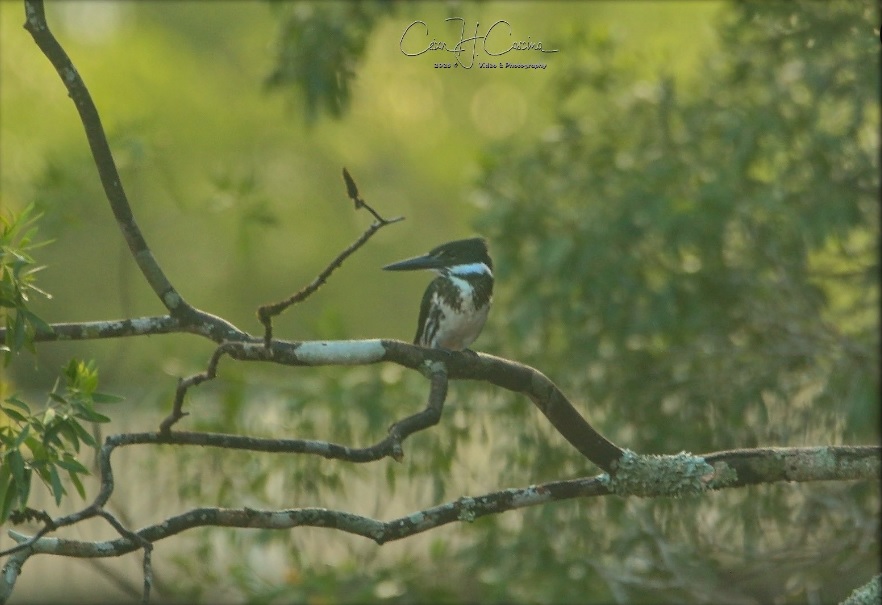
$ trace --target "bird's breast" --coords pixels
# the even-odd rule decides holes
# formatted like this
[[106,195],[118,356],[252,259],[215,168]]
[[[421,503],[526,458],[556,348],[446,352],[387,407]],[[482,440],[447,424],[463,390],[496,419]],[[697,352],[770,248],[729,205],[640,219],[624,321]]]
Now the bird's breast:
[[490,306],[490,297],[478,292],[469,281],[451,276],[445,286],[438,289],[433,295],[431,319],[433,324],[425,334],[428,339],[423,345],[452,350],[461,350],[467,348],[479,335],[486,321]]

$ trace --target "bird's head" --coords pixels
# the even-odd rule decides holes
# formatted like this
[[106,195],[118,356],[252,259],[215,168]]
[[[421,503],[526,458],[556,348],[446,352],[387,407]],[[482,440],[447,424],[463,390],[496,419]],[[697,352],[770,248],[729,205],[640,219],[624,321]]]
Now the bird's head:
[[489,255],[486,241],[482,238],[470,238],[446,243],[438,246],[424,255],[404,260],[384,266],[383,270],[400,271],[429,269],[441,274],[463,275],[478,273],[485,273],[492,274],[492,262]]

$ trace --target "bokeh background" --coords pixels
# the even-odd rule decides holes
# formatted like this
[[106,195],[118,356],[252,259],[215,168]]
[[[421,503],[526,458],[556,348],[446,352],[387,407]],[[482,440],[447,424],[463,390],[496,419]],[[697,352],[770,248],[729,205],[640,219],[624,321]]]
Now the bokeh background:
[[[289,339],[412,338],[420,295],[430,276],[383,273],[381,265],[475,233],[488,237],[497,270],[497,295],[489,323],[474,348],[534,365],[553,378],[601,431],[622,446],[645,453],[707,452],[726,448],[878,443],[879,13],[872,2],[365,2],[48,2],[48,20],[85,80],[97,104],[138,222],[168,276],[190,303],[258,333],[255,308],[299,289],[371,222],[346,199],[340,168],[348,167],[366,200],[385,216],[406,215],[406,221],[381,231],[313,297],[277,322],[276,335]],[[878,571],[878,485],[835,483],[761,486],[680,500],[601,499],[561,503],[444,528],[386,546],[317,528],[286,532],[198,530],[158,543],[154,556],[159,602],[610,602],[819,603],[839,601]],[[323,460],[178,448],[131,448],[115,453],[115,512],[136,528],[196,506],[275,508],[325,506],[388,519],[464,495],[597,472],[523,399],[476,384],[455,384],[440,426],[409,439],[405,461],[356,466]],[[0,200],[4,212],[34,203],[43,214],[40,286],[54,296],[32,307],[48,321],[100,320],[162,313],[127,252],[106,204],[76,112],[52,68],[23,29],[23,6],[3,1],[0,10]],[[422,407],[426,381],[397,367],[301,369],[222,364],[220,376],[193,396],[186,428],[366,444],[381,438],[390,422]],[[194,336],[173,335],[115,341],[42,345],[2,370],[4,388],[40,402],[70,356],[97,360],[104,390],[126,396],[102,431],[152,430],[166,413],[177,378],[202,369],[213,345]],[[421,19],[439,41],[458,39],[447,17],[462,17],[471,31],[506,19],[516,39],[530,38],[560,53],[509,53],[504,60],[547,63],[547,70],[433,69],[443,53],[404,57],[398,43],[406,26]],[[114,602],[138,598],[140,559],[134,555],[112,561],[29,560],[12,601]],[[112,530],[96,521],[64,534],[91,539],[112,537]],[[41,502],[52,514],[83,506],[74,491],[61,507]]]

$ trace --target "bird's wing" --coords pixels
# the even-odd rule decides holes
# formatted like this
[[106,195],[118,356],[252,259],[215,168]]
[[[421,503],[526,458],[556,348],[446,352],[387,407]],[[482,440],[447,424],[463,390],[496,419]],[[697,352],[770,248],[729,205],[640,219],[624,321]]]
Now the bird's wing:
[[[433,308],[432,300],[439,288],[439,283],[443,278],[437,277],[429,284],[424,293],[421,302],[416,334],[414,338],[414,344],[424,346],[430,346],[429,342],[437,329],[437,319],[433,322],[436,326],[434,328],[430,326],[429,315]],[[424,333],[428,327],[429,333]]]

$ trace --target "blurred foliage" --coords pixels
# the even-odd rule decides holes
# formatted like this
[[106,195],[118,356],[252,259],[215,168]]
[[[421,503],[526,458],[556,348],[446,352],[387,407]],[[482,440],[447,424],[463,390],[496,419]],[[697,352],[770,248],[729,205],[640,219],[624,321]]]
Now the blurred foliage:
[[[628,48],[644,51],[643,71],[660,61],[691,77],[695,56],[714,36],[707,22],[720,3],[631,5],[618,3],[524,2],[497,4],[462,2],[399,2],[375,21],[352,85],[350,111],[334,121],[323,108],[308,128],[304,96],[292,81],[269,95],[262,84],[275,67],[286,15],[300,6],[331,18],[345,7],[324,2],[275,5],[233,0],[209,6],[200,2],[46,2],[49,22],[81,72],[97,105],[137,221],[168,276],[189,302],[258,333],[256,306],[289,295],[313,279],[322,266],[361,233],[372,217],[352,209],[339,173],[347,165],[365,199],[384,215],[405,215],[408,220],[379,234],[314,297],[279,319],[276,333],[287,338],[411,338],[424,275],[388,275],[379,267],[451,239],[474,235],[470,223],[477,210],[466,195],[478,170],[478,152],[489,140],[533,141],[549,119],[552,105],[546,101],[550,71],[525,78],[488,78],[478,70],[460,70],[454,78],[432,68],[432,57],[404,57],[397,46],[403,29],[417,18],[433,24],[433,34],[448,40],[454,29],[442,20],[454,13],[487,27],[489,14],[510,20],[519,31],[556,46],[573,22],[614,23]],[[42,214],[41,231],[55,243],[41,252],[40,286],[53,294],[52,301],[35,300],[32,311],[51,322],[153,315],[164,310],[143,281],[108,209],[81,128],[57,75],[21,27],[21,3],[0,2],[0,177],[5,205],[20,209],[33,202]],[[156,387],[155,372],[171,374],[199,367],[210,353],[210,345],[192,337],[91,342],[88,356],[100,365],[105,383],[133,395]],[[78,344],[59,343],[39,348],[37,364],[20,364],[9,372],[22,387],[43,390],[54,378],[55,368],[82,352]],[[656,26],[660,19],[677,25],[661,32]],[[380,14],[380,9],[353,9]]]
[[[699,85],[683,85],[668,74],[649,81],[603,30],[579,31],[549,93],[556,119],[539,141],[500,144],[487,151],[477,196],[483,208],[477,227],[490,236],[500,287],[483,345],[541,368],[559,382],[598,426],[616,442],[644,452],[709,451],[728,448],[878,441],[878,70],[865,68],[877,60],[874,12],[866,3],[739,4],[719,21],[722,51],[707,58]],[[279,542],[291,567],[260,574],[256,560],[230,561],[233,585],[257,603],[323,600],[345,602],[644,602],[785,603],[837,601],[877,571],[879,485],[840,483],[760,486],[680,500],[605,499],[564,503],[491,518],[412,539],[415,552],[380,563],[358,539],[333,568],[319,563],[307,545],[327,539],[320,534],[265,535],[264,550]],[[409,441],[407,486],[432,502],[495,487],[586,474],[585,463],[519,399],[454,384],[442,425]],[[389,371],[380,390],[366,368],[341,377],[337,373],[303,378],[292,392],[270,395],[290,402],[286,411],[263,421],[286,423],[285,433],[348,439],[380,434],[400,401],[420,401],[423,384]],[[323,502],[332,494],[348,494],[346,509],[392,519],[382,495],[370,496],[378,468],[331,469],[321,460],[301,460],[281,478],[257,470],[266,502],[293,502],[271,492],[295,490],[294,501]],[[251,539],[232,533],[226,539],[236,553],[255,548]],[[187,593],[211,600],[205,581],[195,580]],[[240,476],[222,492],[233,499],[247,488]],[[386,478],[391,491],[401,484],[401,472],[391,466]],[[205,562],[196,577],[220,579],[222,574]]]
[[[498,147],[488,152],[479,194],[485,210],[478,224],[492,239],[500,286],[496,306],[507,314],[506,331],[496,333],[498,347],[546,370],[569,392],[583,395],[588,415],[614,441],[642,452],[708,451],[738,447],[878,441],[879,343],[878,308],[879,79],[876,11],[867,3],[738,3],[720,24],[722,52],[706,61],[702,86],[681,95],[673,78],[662,74],[655,82],[635,79],[607,36],[587,31],[552,94],[558,119],[541,140],[525,148]],[[529,511],[517,540],[524,542],[504,576],[518,578],[513,600],[579,600],[549,575],[581,566],[596,601],[830,602],[847,594],[847,587],[865,581],[876,565],[878,521],[878,486],[810,486],[789,489],[776,485],[717,495],[702,502],[605,503],[608,512],[584,535],[564,528],[544,553],[535,552],[548,524],[573,529],[584,518],[573,509]],[[561,468],[563,458],[535,457],[535,470]],[[479,574],[486,552],[471,561]],[[586,566],[585,553],[605,553]]]
[[[878,441],[878,34],[878,15],[868,2],[733,4],[718,23],[719,48],[707,53],[690,22],[708,3],[670,9],[666,19],[644,15],[667,5],[586,3],[592,18],[563,18],[577,3],[508,3],[505,15],[561,49],[553,68],[526,80],[489,81],[477,70],[446,79],[399,55],[396,45],[410,3],[278,3],[265,20],[231,2],[211,6],[180,2],[152,11],[148,2],[91,5],[121,20],[119,53],[96,43],[99,19],[71,23],[64,40],[99,105],[136,214],[163,267],[193,303],[254,330],[254,306],[298,288],[364,227],[368,218],[349,213],[339,166],[349,165],[365,197],[382,211],[409,217],[394,246],[378,238],[315,297],[281,322],[279,334],[291,338],[409,337],[424,278],[385,282],[378,266],[456,236],[470,210],[460,203],[462,181],[476,179],[480,230],[490,237],[498,281],[496,304],[479,348],[536,365],[559,383],[597,427],[619,444],[641,452],[707,451],[733,447]],[[451,526],[380,548],[364,539],[309,527],[287,532],[200,529],[162,543],[176,554],[154,558],[158,594],[208,602],[693,602],[742,603],[836,601],[877,570],[878,485],[778,484],[673,501],[608,498],[562,503]],[[324,459],[190,448],[128,448],[115,455],[118,481],[135,486],[113,499],[143,525],[198,505],[264,508],[325,506],[388,519],[459,496],[596,472],[522,399],[471,383],[453,384],[441,424],[408,440],[404,464],[346,465]],[[28,169],[1,167],[5,193],[19,203],[35,200],[54,239],[50,269],[53,321],[161,312],[120,246],[115,277],[112,218],[100,208],[101,191],[74,119],[54,108],[61,96],[55,76],[29,42],[3,55],[5,113],[4,155]],[[222,362],[219,377],[188,398],[188,429],[324,439],[361,446],[382,437],[391,422],[424,406],[426,381],[397,367],[296,369]],[[185,336],[89,344],[103,371],[143,402],[168,406],[176,377],[201,369],[211,346]],[[288,121],[257,92],[261,83],[291,99],[306,119]],[[641,33],[617,40],[599,16],[643,22]],[[80,344],[60,343],[39,349],[41,365],[50,367]],[[144,430],[144,418],[133,413],[115,416],[108,430]],[[273,61],[263,60],[269,24],[278,28]],[[674,41],[666,56],[656,47],[660,21]],[[449,6],[422,3],[417,19],[445,13]],[[87,3],[61,3],[59,15],[87,9]],[[19,364],[14,378],[32,386],[38,382]],[[480,171],[467,157],[485,147]],[[7,401],[5,408],[28,418],[28,410]]]
[[63,370],[64,384],[56,382],[43,409],[33,412],[28,404],[17,395],[6,397],[0,405],[0,487],[0,523],[5,523],[12,513],[25,511],[31,494],[31,480],[35,473],[52,495],[57,506],[67,493],[60,474],[65,473],[82,499],[87,496],[80,475],[89,475],[88,469],[76,459],[83,443],[97,451],[99,445],[84,424],[111,422],[109,417],[95,410],[95,403],[114,403],[121,401],[120,397],[97,391],[98,373],[93,362],[84,362],[72,359]]
[[[481,194],[486,210],[478,225],[492,236],[502,284],[498,306],[509,314],[510,332],[502,336],[500,348],[515,350],[529,362],[554,366],[570,388],[620,417],[644,420],[627,427],[627,441],[648,451],[702,450],[769,443],[801,444],[826,436],[870,439],[876,436],[878,370],[878,114],[879,78],[867,65],[876,59],[877,41],[871,35],[873,10],[859,3],[773,5],[742,4],[720,28],[725,50],[707,64],[703,89],[679,99],[673,79],[662,76],[657,83],[631,80],[626,69],[617,69],[614,45],[605,36],[582,36],[583,52],[556,84],[558,124],[528,150],[498,149],[488,154]],[[691,428],[688,444],[680,431],[658,430],[662,421]],[[806,426],[824,430],[806,435]]]
[[0,215],[0,312],[6,332],[4,344],[0,345],[0,349],[4,354],[4,365],[8,365],[16,354],[25,347],[34,353],[33,338],[38,330],[50,330],[45,321],[28,308],[29,294],[36,293],[51,299],[50,295],[36,286],[36,274],[45,267],[39,266],[31,255],[31,251],[49,242],[34,243],[37,230],[36,224],[39,216],[35,215],[33,206],[28,206],[21,212],[16,214],[8,212],[4,215]]
[[279,21],[279,38],[276,43],[276,63],[264,82],[268,89],[296,91],[303,100],[305,119],[310,122],[315,121],[320,111],[325,110],[333,117],[339,117],[349,109],[352,84],[365,53],[366,43],[378,19],[394,12],[395,0],[383,0],[376,2],[354,2],[334,0],[323,2],[284,2],[280,0],[271,0]]

